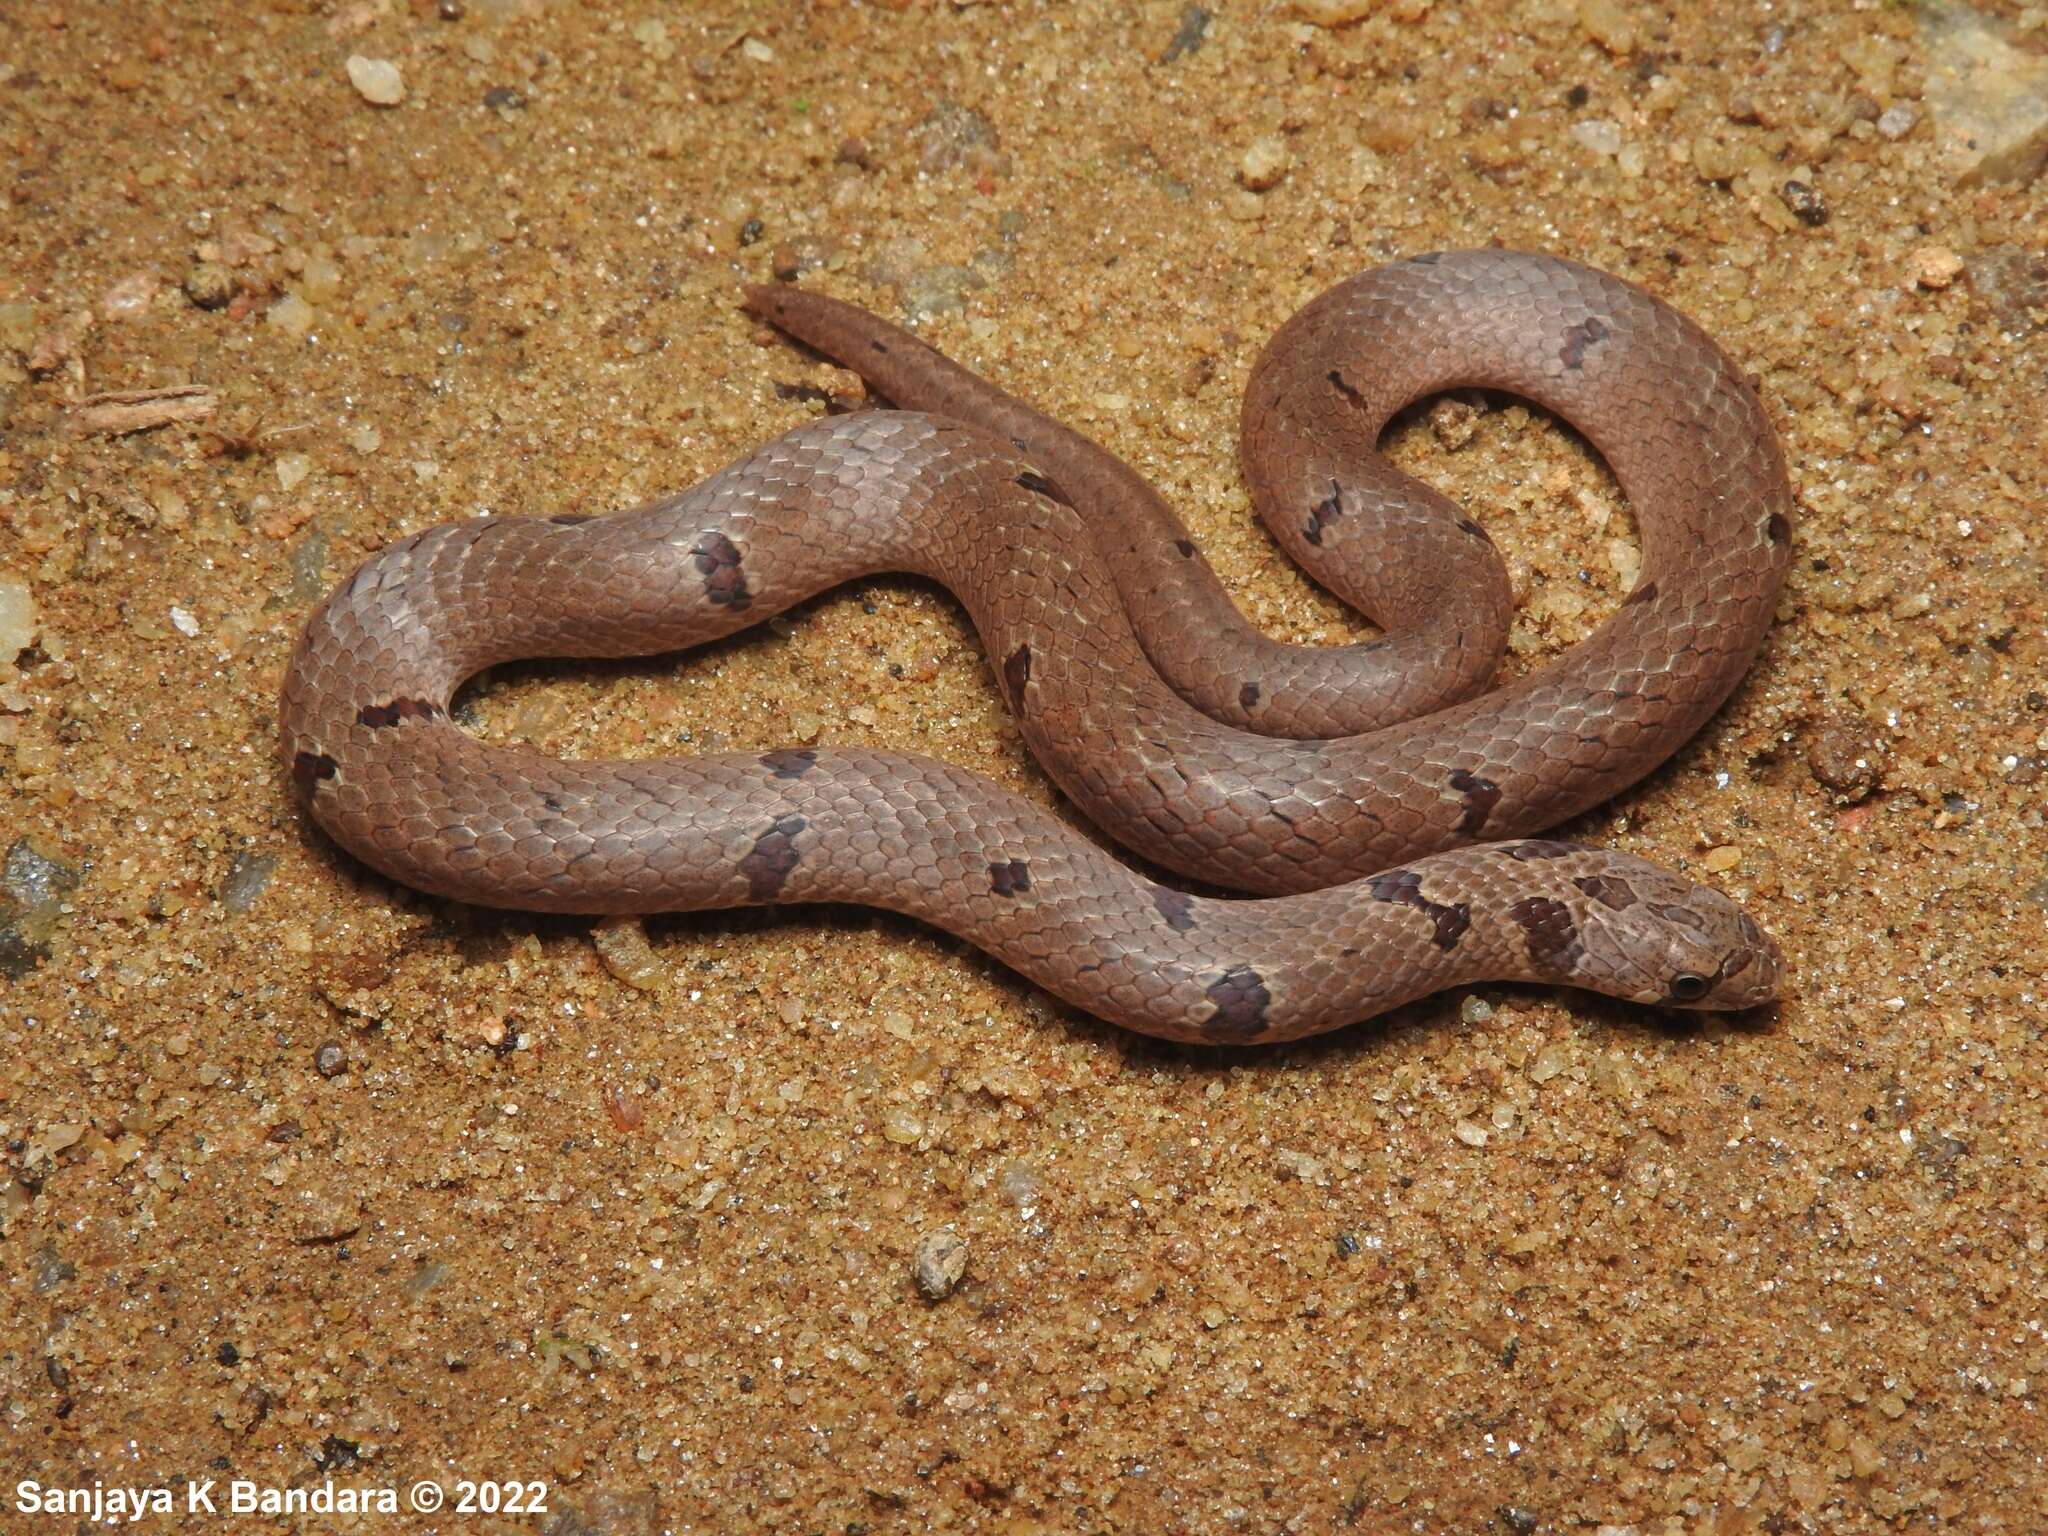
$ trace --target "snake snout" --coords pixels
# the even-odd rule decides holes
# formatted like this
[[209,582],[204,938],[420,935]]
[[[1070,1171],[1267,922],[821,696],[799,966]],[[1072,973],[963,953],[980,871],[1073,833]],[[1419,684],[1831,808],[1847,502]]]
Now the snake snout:
[[1674,955],[1663,996],[1654,1000],[1662,1005],[1697,1011],[1741,1011],[1777,1000],[1787,972],[1783,956],[1776,942],[1728,898],[1701,888],[1692,901],[1671,915],[1685,919],[1677,925],[1686,929]]
[[1618,983],[1612,991],[1644,1004],[1700,1011],[1739,1011],[1764,1004],[1778,997],[1787,969],[1776,943],[1725,894],[1629,856],[1609,854],[1601,874],[1574,883],[1593,900],[1585,910],[1591,926],[1585,937],[1588,962],[1604,968]]

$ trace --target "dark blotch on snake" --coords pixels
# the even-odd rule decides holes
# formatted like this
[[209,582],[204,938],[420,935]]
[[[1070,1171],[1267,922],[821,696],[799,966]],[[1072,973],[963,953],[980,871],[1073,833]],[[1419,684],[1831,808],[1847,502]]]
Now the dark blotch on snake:
[[1175,548],[1183,558],[1192,558],[1196,552],[1196,546],[1190,541],[1183,538],[1175,541]]
[[1015,483],[1025,489],[1046,497],[1062,505],[1072,507],[1072,503],[1049,478],[1035,472],[1028,471],[1015,477]]
[[1367,409],[1367,402],[1363,394],[1343,378],[1338,370],[1332,369],[1327,375],[1328,380],[1346,399],[1353,407],[1362,410]]
[[1420,876],[1410,869],[1396,869],[1372,876],[1369,883],[1374,899],[1413,907],[1431,917],[1435,925],[1431,941],[1445,951],[1452,949],[1470,926],[1470,909],[1467,903],[1446,904],[1435,902],[1420,892]]
[[739,862],[739,871],[747,879],[750,897],[756,901],[770,900],[780,893],[799,861],[795,840],[807,824],[800,815],[788,814],[778,818]]
[[1010,897],[1029,890],[1031,885],[1028,864],[1021,859],[989,864],[990,890],[997,896]]
[[1653,580],[1634,587],[1622,606],[1632,606],[1654,600],[1658,592],[1658,584]]
[[1590,317],[1566,331],[1560,356],[1565,368],[1575,371],[1582,369],[1587,349],[1610,334],[1608,327],[1598,317]]
[[334,778],[339,768],[334,758],[322,753],[316,753],[301,750],[295,754],[291,769],[292,776],[296,782],[308,785]]
[[693,548],[692,555],[698,570],[703,577],[706,594],[713,605],[744,609],[750,606],[751,600],[738,548],[723,534],[715,531],[703,534]]
[[1249,711],[1257,705],[1261,696],[1261,686],[1255,681],[1247,681],[1240,689],[1239,701],[1241,708]]
[[1232,965],[1206,988],[1206,994],[1215,1005],[1215,1012],[1200,1025],[1204,1033],[1214,1039],[1252,1039],[1263,1032],[1271,997],[1261,975],[1249,965]]
[[1635,903],[1638,898],[1632,887],[1620,877],[1605,875],[1591,875],[1577,878],[1574,882],[1577,888],[1594,900],[1613,910],[1623,910]]
[[1481,525],[1469,517],[1461,516],[1456,520],[1455,525],[1460,531],[1487,542],[1492,543],[1490,537]]
[[560,514],[549,517],[548,522],[560,526],[578,526],[592,520],[591,515],[575,514]]
[[1321,546],[1323,529],[1342,517],[1341,490],[1337,482],[1332,481],[1329,496],[1311,508],[1304,530],[1304,535],[1310,544]]
[[1155,907],[1169,927],[1176,932],[1187,932],[1195,927],[1191,897],[1179,891],[1163,887],[1156,890],[1154,897]]
[[377,729],[393,726],[407,719],[432,719],[440,714],[439,708],[431,702],[406,698],[399,698],[382,705],[365,705],[358,712],[358,723],[368,728]]
[[778,779],[793,780],[798,779],[816,763],[818,755],[816,751],[807,749],[777,749],[764,755],[759,761]]
[[1029,643],[1019,645],[1003,663],[1002,675],[1010,697],[1013,710],[1020,715],[1024,712],[1025,698],[1025,689],[1030,677],[1032,659]]
[[1790,521],[1783,513],[1773,513],[1767,523],[1767,533],[1772,543],[1785,544],[1790,538]]
[[1569,907],[1563,902],[1548,897],[1529,897],[1514,903],[1508,910],[1509,917],[1523,929],[1532,964],[1566,972],[1582,954],[1577,927]]
[[1449,775],[1449,784],[1463,796],[1464,807],[1457,829],[1461,834],[1474,835],[1482,829],[1501,797],[1500,786],[1493,781],[1464,769],[1456,769]]
[[1530,839],[1508,846],[1506,850],[1511,857],[1524,862],[1565,857],[1581,851],[1581,846],[1565,842],[1545,839]]

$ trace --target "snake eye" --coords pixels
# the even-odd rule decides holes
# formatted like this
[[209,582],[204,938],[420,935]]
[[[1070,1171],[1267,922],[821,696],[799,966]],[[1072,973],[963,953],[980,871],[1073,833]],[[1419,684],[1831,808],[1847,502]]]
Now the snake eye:
[[1709,986],[1708,979],[1696,973],[1680,973],[1671,981],[1670,994],[1675,1001],[1686,1002],[1697,1001],[1705,995]]

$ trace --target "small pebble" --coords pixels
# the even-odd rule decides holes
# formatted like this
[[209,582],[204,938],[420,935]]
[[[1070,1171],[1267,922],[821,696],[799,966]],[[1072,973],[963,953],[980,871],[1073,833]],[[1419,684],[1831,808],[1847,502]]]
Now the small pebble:
[[346,61],[346,71],[351,82],[362,97],[373,105],[394,106],[405,100],[405,87],[398,67],[389,60],[377,59],[352,54]]
[[1913,280],[1918,286],[1928,289],[1946,289],[1966,268],[1962,258],[1949,248],[1937,245],[1924,245],[1915,248],[1909,253],[1908,264]]
[[1877,788],[1882,765],[1882,748],[1874,732],[1865,721],[1846,715],[1822,725],[1808,745],[1808,766],[1814,778],[1840,804],[1852,804],[1867,798]]
[[243,850],[236,854],[219,889],[218,897],[224,910],[231,915],[240,915],[250,910],[271,879],[279,863],[279,856],[274,853],[262,853]]
[[918,1289],[928,1300],[939,1301],[950,1295],[964,1276],[969,1254],[967,1242],[950,1228],[942,1228],[926,1234],[918,1241],[913,1258],[913,1275]]
[[288,293],[270,307],[266,314],[267,322],[287,335],[302,337],[310,331],[315,321],[315,313],[312,307],[296,294]]
[[1827,222],[1829,214],[1826,204],[1819,192],[1808,183],[1789,179],[1781,186],[1780,195],[1786,205],[1800,221],[1810,227],[1817,227]]
[[1381,0],[1294,0],[1290,8],[1294,14],[1313,25],[1326,28],[1342,27],[1368,17],[1378,6]]
[[932,175],[957,167],[985,173],[1005,168],[998,132],[992,120],[980,111],[943,99],[912,130],[911,137],[918,149],[920,170]]
[[1889,141],[1896,141],[1905,137],[1917,125],[1918,114],[1910,104],[1901,102],[1882,112],[1875,122],[1878,133]]
[[0,572],[0,663],[11,664],[18,654],[33,643],[38,633],[38,620],[35,603],[27,580],[19,575]]
[[1292,166],[1293,157],[1284,140],[1276,135],[1267,135],[1255,140],[1246,150],[1240,166],[1240,178],[1246,187],[1255,192],[1268,190],[1285,178]]
[[1704,867],[1709,871],[1715,873],[1725,873],[1737,867],[1742,860],[1742,851],[1734,846],[1722,845],[1708,850],[1702,861]]
[[1618,155],[1622,147],[1622,136],[1620,126],[1610,119],[1591,119],[1572,124],[1568,131],[1574,141],[1597,154],[1610,158]]
[[236,288],[235,280],[227,267],[218,261],[198,261],[190,268],[183,281],[182,287],[190,301],[199,308],[210,311],[223,308],[233,299]]
[[331,1042],[322,1045],[315,1051],[313,1060],[316,1071],[324,1078],[334,1078],[346,1069],[345,1053],[339,1045]]
[[1591,38],[1610,54],[1619,57],[1632,53],[1635,47],[1637,23],[1629,7],[1616,0],[1580,0],[1578,15],[1581,26]]
[[124,278],[110,286],[101,297],[101,313],[107,320],[114,321],[137,319],[146,314],[161,282],[154,272],[139,272]]
[[1444,448],[1455,452],[1468,446],[1476,437],[1478,412],[1467,402],[1450,398],[1437,400],[1429,412],[1429,421],[1433,434]]
[[606,970],[616,979],[637,990],[651,992],[660,990],[667,981],[667,969],[650,944],[642,920],[631,915],[602,920],[592,930],[593,943]]

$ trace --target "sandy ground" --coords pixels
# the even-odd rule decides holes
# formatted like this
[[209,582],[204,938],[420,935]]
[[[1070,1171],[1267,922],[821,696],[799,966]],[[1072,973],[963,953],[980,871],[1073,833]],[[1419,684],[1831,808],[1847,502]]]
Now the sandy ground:
[[[72,1532],[79,1517],[19,1512],[13,1489],[243,1479],[278,1489],[540,1479],[546,1514],[247,1518],[235,1530],[1736,1532],[2033,1529],[2048,1521],[2043,1166],[2044,693],[2042,192],[2014,182],[1961,186],[1926,94],[1935,44],[1910,6],[1396,1],[1339,30],[1251,4],[592,5],[485,0],[197,6],[18,0],[0,27],[0,918],[0,1527]],[[475,512],[598,512],[685,484],[821,408],[782,387],[834,381],[738,313],[739,284],[783,272],[881,310],[1108,444],[1158,480],[1258,622],[1305,642],[1366,632],[1289,568],[1251,518],[1232,460],[1237,396],[1259,343],[1328,282],[1400,254],[1491,242],[1570,253],[1641,282],[1694,315],[1754,371],[1784,436],[1803,512],[1780,626],[1731,706],[1650,783],[1571,828],[1718,882],[1781,937],[1798,977],[1774,1018],[1688,1021],[1534,988],[1452,993],[1307,1047],[1239,1055],[1155,1046],[1078,1017],[950,939],[857,911],[661,921],[598,946],[588,926],[451,908],[370,877],[310,830],[272,758],[274,693],[296,626],[353,561],[405,531]],[[1048,802],[952,600],[909,581],[874,581],[677,663],[517,667],[474,690],[476,729],[570,754],[866,742],[941,755]],[[1471,433],[1418,413],[1391,451],[1474,508],[1509,554],[1522,607],[1515,668],[1578,640],[1626,593],[1634,546],[1620,494],[1573,433],[1491,401]],[[965,1279],[935,1302],[913,1283],[917,1245],[948,1228],[967,1243]],[[2005,6],[2020,54],[2048,52],[2042,9]],[[197,384],[205,393],[80,405],[96,394]]]

